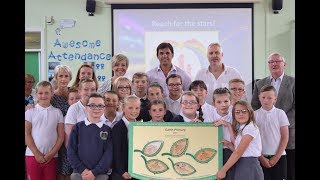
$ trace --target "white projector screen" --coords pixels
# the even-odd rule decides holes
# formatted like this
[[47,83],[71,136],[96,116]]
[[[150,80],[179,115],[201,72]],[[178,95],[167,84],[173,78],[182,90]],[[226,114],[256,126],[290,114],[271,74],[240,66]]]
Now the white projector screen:
[[239,70],[246,84],[246,92],[248,100],[251,99],[253,72],[253,34],[252,30],[253,26],[253,4],[249,3],[242,4],[233,4],[164,4],[148,5],[144,4],[136,5],[112,4],[113,46],[113,54],[122,53],[128,57],[130,62],[126,76],[130,78],[136,71],[145,72],[157,66],[160,63],[156,56],[156,48],[162,42],[170,42],[174,48],[174,54],[173,63],[186,71],[190,75],[192,82],[198,70],[209,65],[206,54],[207,48],[210,43],[219,42],[222,46],[224,55],[223,62],[228,66],[234,67]]

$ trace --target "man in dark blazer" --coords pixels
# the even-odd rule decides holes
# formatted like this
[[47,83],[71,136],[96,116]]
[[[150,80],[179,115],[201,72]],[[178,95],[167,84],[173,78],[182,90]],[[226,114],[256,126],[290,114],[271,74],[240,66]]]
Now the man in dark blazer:
[[284,69],[286,65],[285,59],[278,53],[273,53],[268,57],[268,62],[269,70],[271,75],[255,82],[254,86],[252,99],[251,104],[254,110],[260,109],[261,105],[258,97],[260,88],[265,85],[272,85],[276,88],[277,92],[277,100],[275,104],[275,107],[279,108],[285,111],[290,123],[289,128],[289,141],[286,148],[287,160],[287,180],[295,180],[295,78],[291,76],[284,74]]

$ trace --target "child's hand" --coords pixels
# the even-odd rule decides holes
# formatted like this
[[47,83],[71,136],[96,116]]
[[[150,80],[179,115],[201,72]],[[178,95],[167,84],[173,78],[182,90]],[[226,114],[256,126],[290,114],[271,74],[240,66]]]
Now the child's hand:
[[46,161],[45,163],[49,163],[53,157],[53,155],[52,155],[48,153],[44,155],[44,157]]
[[125,179],[131,179],[131,177],[128,172],[126,172],[122,174],[122,177]]
[[225,178],[226,174],[226,172],[221,169],[221,170],[218,171],[216,175],[217,179],[217,180],[221,180],[221,179]]
[[91,170],[88,170],[86,174],[82,175],[82,179],[85,180],[95,180],[95,177]]
[[216,127],[221,125],[226,126],[227,126],[227,122],[221,119],[219,120],[218,120],[214,122],[214,126],[216,126]]
[[25,111],[29,109],[31,109],[35,107],[35,105],[33,104],[27,104],[29,105],[25,106]]
[[279,157],[275,155],[273,156],[269,159],[269,164],[270,162],[271,167],[275,166],[276,164],[279,160],[281,156]]
[[35,154],[35,158],[38,163],[43,164],[41,163],[46,163],[47,162],[43,154],[41,153],[37,154]]
[[197,118],[196,118],[192,120],[190,121],[192,122],[203,122]]
[[82,178],[84,176],[87,176],[89,173],[89,169],[85,169],[81,174]]
[[271,168],[272,167],[269,162],[269,159],[264,157],[265,156],[261,156],[260,158],[259,156],[259,160],[263,167],[267,168]]
[[223,144],[223,145],[228,147],[229,149],[233,151],[234,147],[233,143],[224,139],[220,142]]

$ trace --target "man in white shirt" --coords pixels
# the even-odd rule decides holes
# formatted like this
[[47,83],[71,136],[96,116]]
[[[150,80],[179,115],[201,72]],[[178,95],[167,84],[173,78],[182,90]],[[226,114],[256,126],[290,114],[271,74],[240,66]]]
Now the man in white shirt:
[[212,103],[213,95],[213,91],[217,88],[224,87],[228,87],[228,82],[232,79],[237,78],[242,79],[240,72],[236,69],[232,67],[228,66],[227,66],[222,62],[223,56],[222,48],[221,47],[219,43],[211,43],[208,47],[207,52],[207,56],[209,63],[209,67],[200,69],[197,73],[195,77],[195,80],[201,80],[205,82],[208,89],[208,96],[206,97],[206,101],[209,105],[210,104]]

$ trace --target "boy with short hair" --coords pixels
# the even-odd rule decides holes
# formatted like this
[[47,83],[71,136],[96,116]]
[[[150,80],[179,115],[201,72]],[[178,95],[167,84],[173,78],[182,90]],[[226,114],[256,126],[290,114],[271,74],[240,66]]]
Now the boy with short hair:
[[276,90],[272,85],[266,85],[261,88],[258,96],[262,106],[254,112],[257,124],[260,131],[262,144],[262,154],[259,158],[264,174],[264,180],[283,179],[287,179],[287,162],[285,149],[287,145],[289,137],[289,131],[288,126],[290,125],[286,113],[281,109],[275,107],[274,105],[277,99],[277,95]]
[[71,180],[92,179],[101,179],[107,180],[108,178],[107,172],[110,168],[112,163],[113,153],[113,148],[111,136],[111,128],[103,123],[100,118],[104,111],[105,107],[105,101],[104,96],[98,93],[94,92],[88,98],[85,104],[85,109],[87,113],[87,117],[82,121],[79,122],[74,125],[70,134],[68,143],[67,152],[68,159],[74,171],[70,176]]
[[133,74],[132,81],[133,94],[140,98],[141,104],[142,108],[143,107],[147,106],[147,93],[146,93],[148,86],[148,77],[146,73],[142,72],[137,72]]

